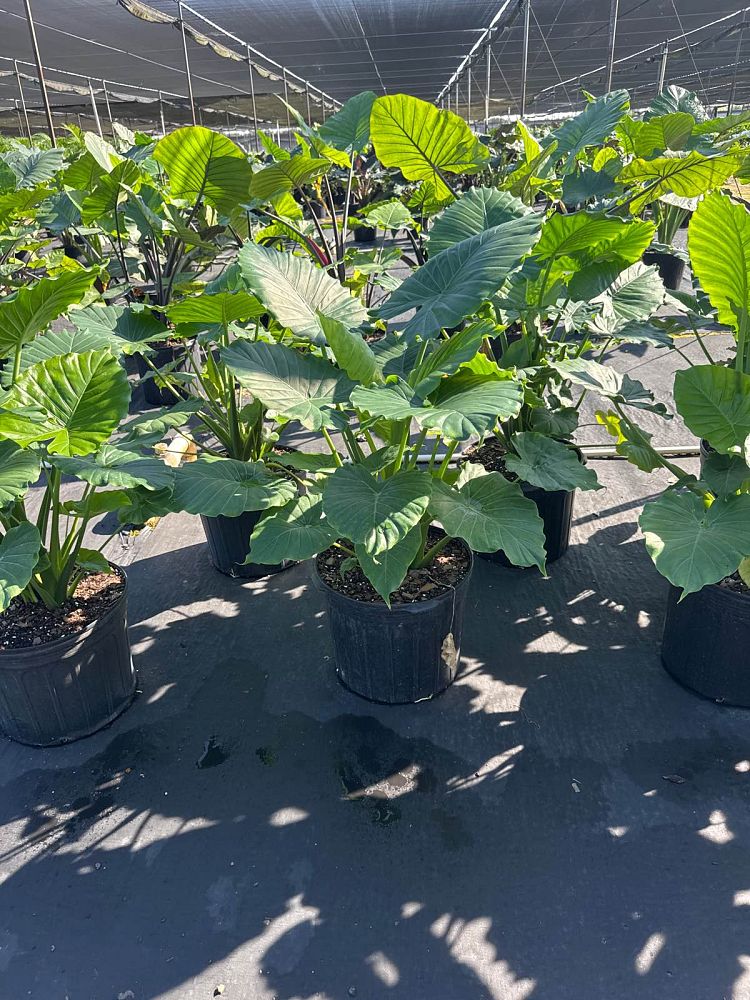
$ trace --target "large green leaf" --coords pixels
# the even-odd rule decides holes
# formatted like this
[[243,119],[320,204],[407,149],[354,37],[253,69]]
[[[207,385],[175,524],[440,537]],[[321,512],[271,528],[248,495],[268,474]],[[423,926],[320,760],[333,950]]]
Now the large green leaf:
[[700,476],[702,482],[708,485],[709,489],[717,496],[724,496],[742,489],[746,492],[750,489],[750,469],[743,457],[737,454],[722,454],[712,451],[706,458],[702,465]]
[[64,160],[64,151],[58,148],[44,149],[33,149],[15,149],[3,155],[2,159],[11,169],[17,180],[17,187],[23,189],[32,189],[51,180],[62,167]]
[[709,584],[716,583],[736,571],[741,560],[750,553],[750,494],[739,494],[716,500],[708,508],[701,497],[689,492],[668,491],[656,500],[646,504],[639,520],[640,526],[644,533],[647,548],[658,570],[674,585],[681,588],[684,594],[696,592]]
[[265,202],[279,195],[311,183],[327,171],[330,166],[329,160],[300,154],[268,165],[253,174],[250,189],[250,196]]
[[620,403],[662,414],[666,414],[666,408],[663,403],[654,403],[653,394],[638,381],[607,366],[593,360],[581,357],[551,362],[551,366],[565,379]]
[[417,313],[405,323],[403,332],[406,337],[421,336],[425,338],[436,335],[441,329],[453,327],[476,310],[482,302],[498,290],[510,271],[517,266],[533,244],[539,230],[539,219],[533,214],[516,218],[454,245],[433,257],[408,277],[380,308],[379,314],[382,319],[391,319],[417,308]]
[[0,356],[7,357],[19,347],[30,341],[71,306],[81,300],[96,278],[96,272],[82,269],[74,269],[54,278],[43,277],[34,284],[22,286],[13,296],[0,300]]
[[326,340],[332,351],[338,365],[352,381],[366,384],[381,377],[377,359],[369,346],[359,332],[349,330],[345,325],[320,313],[319,318]]
[[[84,353],[89,351],[107,349],[111,347],[111,337],[97,330],[66,329],[57,331],[51,330],[37,337],[22,349],[20,365],[21,372],[32,366],[52,357],[68,354]],[[3,375],[10,376],[7,368]]]
[[206,456],[175,469],[172,501],[173,509],[208,516],[238,516],[244,512],[264,510],[271,507],[281,506],[291,500],[296,492],[296,485],[286,477],[273,475],[262,462],[243,462],[228,458]]
[[27,370],[3,400],[0,412],[0,437],[25,445],[46,440],[49,452],[63,455],[86,455],[92,453],[111,435],[127,412],[130,398],[130,388],[126,374],[111,353],[93,352],[53,357]]
[[429,238],[430,253],[434,255],[453,245],[512,219],[528,215],[532,210],[521,201],[508,192],[486,187],[470,189],[448,207],[442,215],[436,219],[430,231]]
[[690,137],[695,126],[695,120],[691,114],[684,112],[674,112],[666,115],[654,117],[642,123],[634,136],[634,151],[636,156],[648,159],[656,152],[662,153],[667,150],[679,151],[684,149]]
[[596,490],[602,488],[598,481],[595,472],[584,465],[574,450],[568,445],[539,433],[530,431],[516,433],[512,439],[513,451],[506,456],[506,467],[523,481],[548,491],[571,491],[579,488],[583,490]]
[[37,480],[40,474],[40,464],[39,459],[35,453],[28,449],[21,448],[12,441],[2,440],[0,444],[0,507],[4,507],[8,504],[24,496],[29,485]]
[[154,157],[165,169],[169,177],[172,195],[194,202],[202,197],[209,204],[227,213],[249,199],[252,170],[246,156],[239,147],[224,135],[200,126],[189,126],[174,131],[157,142],[154,151]]
[[128,355],[147,350],[149,343],[163,341],[168,335],[168,330],[150,311],[143,308],[96,304],[74,312],[71,317],[76,327],[81,331],[105,340],[113,350]]
[[368,225],[389,230],[396,230],[402,228],[410,228],[414,226],[415,222],[408,208],[400,201],[395,199],[390,201],[378,203],[368,207],[364,213]]
[[750,432],[750,376],[724,366],[707,364],[694,366],[677,372],[675,377],[674,394],[676,407],[688,427],[696,436],[706,439],[717,452],[726,453],[732,449],[742,448]]
[[438,520],[449,535],[464,539],[475,552],[495,552],[501,549],[514,565],[523,566],[537,565],[541,572],[545,571],[545,539],[543,523],[534,502],[526,498],[517,484],[510,482],[499,473],[494,472],[467,480],[458,490],[437,479],[433,485],[430,513]]
[[612,320],[608,332],[615,332],[618,326],[633,321],[643,321],[654,315],[659,307],[663,304],[665,296],[665,287],[655,266],[648,267],[639,262],[623,270],[611,284],[602,298],[605,308],[605,322],[608,316]]
[[390,420],[414,420],[422,430],[437,432],[452,440],[465,440],[474,435],[483,435],[493,428],[498,420],[505,420],[519,413],[523,400],[523,386],[511,378],[501,379],[466,373],[442,381],[440,393],[436,393],[432,404],[425,404],[406,383],[400,382],[369,388],[358,387],[351,395],[352,405],[374,417]]
[[377,95],[370,91],[365,91],[348,99],[341,109],[323,123],[318,130],[323,139],[333,147],[351,154],[360,154],[370,145],[370,120],[372,107]]
[[552,135],[552,140],[557,141],[556,158],[566,157],[566,165],[571,165],[577,154],[590,145],[598,145],[611,134],[619,121],[623,118],[630,106],[629,93],[625,90],[618,90],[609,93],[589,103],[579,115],[565,122]]
[[204,293],[196,296],[188,297],[170,306],[166,313],[175,324],[186,323],[220,324],[226,327],[233,322],[247,320],[262,316],[265,309],[255,296],[243,291],[224,291],[213,294]]
[[271,511],[259,521],[251,536],[249,561],[266,565],[273,565],[287,560],[304,561],[323,551],[337,539],[338,534],[323,515],[321,496],[316,493],[307,493],[296,498],[278,510]]
[[111,172],[102,174],[96,185],[84,200],[81,206],[81,213],[84,223],[89,224],[99,221],[118,210],[120,205],[127,197],[130,190],[137,191],[141,184],[142,176],[138,166],[130,160],[123,160],[114,167]]
[[390,596],[403,582],[413,562],[419,553],[422,546],[422,530],[417,527],[408,532],[405,537],[384,551],[376,554],[371,553],[366,545],[355,544],[355,553],[360,566],[365,575],[390,608]]
[[41,538],[38,530],[32,523],[24,522],[8,530],[0,542],[0,612],[4,612],[15,596],[19,595],[30,582],[38,559],[41,546]]
[[378,159],[385,167],[397,167],[408,180],[426,180],[434,183],[438,198],[444,198],[452,192],[445,178],[446,173],[458,174],[476,172],[487,162],[490,153],[473,134],[465,121],[450,111],[440,110],[430,103],[408,95],[399,94],[377,98],[372,105],[370,125],[372,139]]
[[471,361],[477,353],[485,337],[492,336],[495,328],[491,322],[485,320],[473,323],[454,333],[451,337],[432,342],[428,348],[426,354],[418,368],[409,375],[409,380],[418,395],[426,397],[435,389],[443,377],[457,371],[461,365]]
[[642,245],[647,246],[654,229],[641,222],[629,223],[619,219],[610,218],[600,213],[591,213],[583,211],[564,215],[556,212],[544,222],[540,238],[534,248],[534,256],[543,260],[562,257],[583,252],[591,252],[592,256],[595,249],[598,258],[612,244],[615,248],[614,252],[618,256],[623,242],[626,248],[631,240],[635,239],[640,247],[648,228],[648,240]]
[[345,287],[307,259],[247,242],[238,255],[243,277],[252,291],[282,325],[289,327],[295,334],[322,345],[325,341],[318,314],[323,313],[351,328],[359,326],[366,318],[366,311],[359,301]]
[[114,486],[127,489],[141,486],[156,490],[171,488],[174,480],[174,470],[157,457],[148,458],[120,447],[103,444],[96,453],[88,456],[54,457],[54,463],[63,473],[96,486]]
[[722,186],[726,180],[739,170],[744,158],[742,153],[729,153],[708,157],[694,150],[683,156],[664,156],[646,160],[638,157],[626,165],[617,177],[618,182],[628,185],[644,184],[643,192],[630,202],[630,210],[636,215],[646,206],[666,194],[671,193],[687,198],[697,197]]
[[327,422],[324,410],[347,400],[354,385],[345,375],[324,359],[302,354],[280,345],[239,341],[222,350],[221,355],[224,362],[234,374],[238,381],[268,408],[285,417],[299,420],[307,429],[318,430]]
[[708,119],[708,112],[695,93],[688,91],[678,85],[669,85],[653,100],[645,116],[646,121],[654,117],[680,112],[690,114],[698,122]]
[[726,195],[715,192],[702,201],[690,220],[688,232],[688,243],[692,268],[718,314],[719,321],[736,329],[750,311],[750,214],[745,206],[734,202]]
[[401,541],[422,519],[428,507],[432,480],[427,473],[415,471],[401,471],[386,480],[380,480],[361,466],[351,465],[337,469],[326,481],[323,491],[323,511],[340,536],[365,547],[373,557],[383,553]]

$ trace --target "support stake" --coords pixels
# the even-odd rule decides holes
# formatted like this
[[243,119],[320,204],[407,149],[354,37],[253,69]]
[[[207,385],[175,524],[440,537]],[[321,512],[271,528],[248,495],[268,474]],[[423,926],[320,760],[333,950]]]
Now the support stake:
[[53,147],[57,147],[57,143],[51,109],[46,86],[31,8],[30,0],[24,0],[27,19],[36,66],[37,72],[47,124],[50,137]]
[[32,134],[23,89],[22,82],[17,62],[14,59],[14,66],[19,92],[20,102],[25,121],[29,139],[31,139]]
[[254,135],[254,146],[256,151],[260,150],[258,135],[258,123],[256,101],[253,72],[249,46],[246,46],[246,53],[250,83],[250,89],[252,109],[252,119]]
[[491,38],[491,34],[488,38],[486,53],[486,67],[485,90],[485,131],[489,131],[490,96],[491,84],[491,65],[492,61]]
[[114,133],[114,124],[109,97],[106,84],[106,80],[102,79],[102,86],[103,92],[107,113],[108,118],[113,135]]
[[162,136],[166,136],[166,126],[164,114],[164,108],[163,103],[162,92],[160,91],[158,92],[159,104],[159,111]]
[[608,56],[606,80],[606,88],[605,92],[608,93],[612,90],[612,85],[614,66],[614,60],[619,9],[619,0],[611,0],[609,31],[608,44]]
[[191,76],[188,49],[184,21],[182,4],[181,0],[177,0],[178,11],[183,47],[183,52],[187,82],[188,94],[193,125],[197,125],[196,116],[196,111]]
[[664,90],[667,66],[669,55],[669,42],[665,41],[662,49],[659,67],[659,71],[657,89],[657,94],[661,94]]
[[736,95],[737,76],[741,53],[745,29],[747,24],[747,12],[743,12],[743,19],[740,26],[731,86],[726,112],[727,116],[731,114]]
[[523,38],[522,61],[521,99],[520,110],[520,114],[523,119],[526,113],[527,87],[529,38],[530,24],[531,0],[523,0],[524,12],[524,25]]
[[89,91],[93,115],[97,131],[101,139],[103,139],[103,134],[95,97],[93,86],[91,78],[88,78]]

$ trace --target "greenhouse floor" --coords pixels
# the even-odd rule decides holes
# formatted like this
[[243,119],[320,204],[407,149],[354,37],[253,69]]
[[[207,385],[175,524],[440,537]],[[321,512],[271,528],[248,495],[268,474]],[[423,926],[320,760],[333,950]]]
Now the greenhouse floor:
[[745,1000],[750,997],[750,715],[697,698],[674,683],[660,666],[659,644],[667,584],[654,570],[636,530],[640,507],[665,484],[617,460],[592,463],[608,492],[578,496],[571,549],[544,580],[534,571],[513,571],[478,559],[471,587],[459,680],[434,702],[395,708],[372,705],[348,693],[335,679],[324,612],[304,564],[262,581],[241,583],[210,569],[198,518],[172,515],[138,540],[130,567],[130,623],[141,690],[133,706],[106,731],[68,747],[44,751],[0,741],[0,1000],[209,1000],[382,1000]]

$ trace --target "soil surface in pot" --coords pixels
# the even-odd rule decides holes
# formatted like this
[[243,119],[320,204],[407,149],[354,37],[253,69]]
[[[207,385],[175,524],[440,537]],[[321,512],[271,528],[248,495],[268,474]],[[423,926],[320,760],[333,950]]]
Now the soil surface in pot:
[[463,458],[468,462],[481,465],[489,472],[499,472],[510,481],[518,481],[516,474],[506,469],[505,462],[507,450],[503,443],[498,438],[489,438],[482,443],[464,452]]
[[735,573],[719,582],[719,586],[737,593],[746,595],[750,595],[750,589],[740,577],[738,573]]
[[[470,557],[463,543],[452,539],[435,558],[429,567],[410,571],[402,584],[391,596],[391,605],[429,601],[449,591],[459,584],[470,569]],[[357,565],[342,576],[340,570],[342,564],[348,557],[344,551],[335,547],[331,547],[317,556],[316,565],[321,577],[328,586],[339,593],[362,602],[384,604],[382,599]],[[428,546],[434,545],[442,535],[431,529],[428,534]]]
[[125,584],[123,575],[115,570],[112,574],[96,573],[84,577],[79,583],[73,596],[57,609],[49,610],[41,603],[25,604],[16,597],[0,617],[0,650],[18,649],[38,646],[74,635],[83,631],[100,617],[121,597]]

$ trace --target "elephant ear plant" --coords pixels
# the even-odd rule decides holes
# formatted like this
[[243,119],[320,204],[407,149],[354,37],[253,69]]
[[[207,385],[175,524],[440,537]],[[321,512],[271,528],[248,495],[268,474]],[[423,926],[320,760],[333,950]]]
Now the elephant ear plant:
[[646,434],[631,423],[616,426],[630,460],[646,471],[662,467],[675,477],[674,483],[657,499],[646,504],[639,521],[654,565],[672,584],[661,656],[668,670],[686,685],[716,700],[750,706],[750,681],[742,653],[750,641],[750,351],[750,216],[744,205],[735,203],[725,194],[713,193],[700,203],[689,224],[688,243],[693,272],[718,314],[718,321],[733,331],[737,346],[732,362],[694,365],[675,374],[674,396],[677,410],[689,429],[701,439],[701,468],[697,478],[654,451]]
[[[43,745],[66,741],[94,731],[125,707],[133,695],[135,682],[125,628],[125,577],[102,554],[103,545],[91,549],[86,532],[93,518],[128,506],[131,487],[154,489],[169,484],[169,470],[160,462],[117,447],[111,439],[128,410],[130,387],[124,371],[109,349],[59,354],[55,334],[38,337],[15,353],[14,372],[20,372],[0,400],[0,522],[4,534],[0,543],[0,731],[18,740]],[[0,313],[6,321],[24,314],[21,291],[16,298],[0,303]],[[43,360],[25,364],[42,354]]]
[[471,316],[519,263],[538,235],[539,221],[530,214],[459,243],[418,270],[395,291],[378,313],[378,320],[415,315],[398,323],[400,329],[370,343],[343,321],[318,312],[328,358],[278,344],[237,340],[221,351],[224,363],[264,407],[319,434],[331,455],[299,497],[265,514],[251,535],[250,558],[267,563],[316,557],[317,575],[329,601],[339,675],[351,688],[378,701],[413,701],[436,693],[452,681],[457,666],[462,607],[471,561],[470,549],[490,552],[502,546],[515,565],[545,567],[544,537],[541,519],[518,485],[479,467],[452,468],[450,460],[461,443],[490,433],[497,423],[520,412],[525,388],[514,372],[495,367],[487,373],[470,370],[492,325],[476,319],[450,338],[443,331]]

